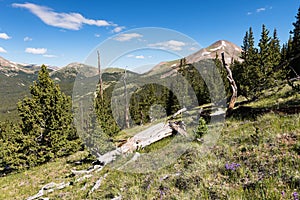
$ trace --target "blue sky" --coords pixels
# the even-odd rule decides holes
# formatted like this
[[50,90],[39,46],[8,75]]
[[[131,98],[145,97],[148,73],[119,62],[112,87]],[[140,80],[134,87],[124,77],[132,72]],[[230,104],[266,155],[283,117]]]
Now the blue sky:
[[[53,65],[54,66],[64,66],[72,62],[84,62],[95,48],[109,38],[119,38],[125,35],[125,40],[117,41],[123,45],[133,38],[141,42],[145,41],[143,34],[135,35],[134,29],[146,27],[159,27],[176,31],[185,35],[191,39],[189,45],[194,41],[198,43],[195,47],[189,46],[190,51],[181,52],[179,55],[191,53],[201,47],[205,47],[220,39],[228,40],[240,46],[246,31],[252,26],[258,42],[262,24],[266,24],[267,28],[272,31],[276,27],[280,39],[283,43],[287,40],[299,6],[299,1],[293,0],[249,0],[213,1],[191,0],[179,1],[161,0],[127,1],[121,0],[99,1],[67,0],[63,1],[45,0],[30,0],[26,1],[0,0],[0,56],[15,62]],[[128,52],[122,60],[111,65],[133,65],[138,68],[138,64],[143,65],[181,57],[170,53],[152,52],[144,49],[139,52]],[[179,52],[188,43],[178,39],[155,36],[158,41],[152,41],[148,46],[164,48],[170,48],[171,52]],[[118,43],[116,43],[113,50],[119,48]]]

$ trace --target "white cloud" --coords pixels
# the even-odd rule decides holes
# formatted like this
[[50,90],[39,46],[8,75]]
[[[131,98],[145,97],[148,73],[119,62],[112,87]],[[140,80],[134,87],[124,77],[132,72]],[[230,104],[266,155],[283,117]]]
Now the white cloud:
[[99,34],[95,34],[93,35],[98,38],[102,35]]
[[48,25],[61,28],[73,30],[77,30],[81,29],[82,25],[87,24],[87,25],[104,26],[109,26],[114,25],[104,20],[97,20],[85,18],[85,17],[78,13],[59,13],[54,11],[51,8],[30,3],[18,4],[20,3],[15,3],[11,5],[16,8],[25,8],[38,17],[45,23]]
[[28,37],[25,37],[24,39],[25,43],[27,41],[32,41],[32,38]]
[[5,33],[0,33],[0,38],[3,39],[8,40],[6,39],[10,39],[12,38]]
[[117,26],[119,27],[115,27],[112,31],[114,33],[118,33],[122,31],[122,30],[126,28],[125,26]]
[[132,58],[141,59],[145,59],[145,56],[141,55],[137,55],[129,54],[125,57]]
[[142,55],[138,55],[134,57],[137,59],[142,59],[146,58]]
[[256,9],[255,11],[251,11],[247,12],[247,14],[248,16],[254,14],[255,13],[259,13],[264,12],[268,10],[270,10],[274,7],[270,6],[264,6],[266,7],[261,7]]
[[258,13],[264,11],[266,11],[266,8],[263,7],[261,8],[256,9],[256,13],[257,11]]
[[37,54],[44,54],[48,51],[47,50],[46,48],[26,48],[25,51],[26,53]]
[[147,45],[151,47],[156,47],[160,49],[169,50],[178,51],[182,50],[182,47],[187,45],[183,42],[174,40],[168,40],[170,41],[161,42]]
[[50,58],[54,58],[58,56],[54,55],[44,54],[43,57]]
[[139,38],[144,37],[140,34],[136,33],[128,33],[126,34],[121,34],[114,38],[114,40],[121,41],[121,42],[125,41],[129,41],[135,38]]
[[0,47],[0,53],[7,53],[7,51],[2,47]]

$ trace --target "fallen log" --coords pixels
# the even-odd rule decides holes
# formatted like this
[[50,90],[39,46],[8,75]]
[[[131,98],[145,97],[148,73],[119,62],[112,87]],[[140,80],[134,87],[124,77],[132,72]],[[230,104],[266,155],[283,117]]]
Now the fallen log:
[[102,155],[97,158],[100,162],[104,163],[104,165],[109,163],[115,160],[115,158],[119,155],[124,155],[129,153],[133,153],[135,151],[139,148],[143,148],[171,135],[172,135],[173,130],[168,123],[166,126],[164,123],[159,123],[137,134],[131,138],[128,139],[126,143],[112,151],[106,153],[106,154]]
[[154,125],[130,138],[119,147],[114,150],[107,153],[98,157],[97,159],[105,165],[115,160],[115,158],[119,155],[124,155],[129,153],[133,153],[135,151],[140,148],[143,148],[163,139],[170,136],[174,133],[174,131],[184,136],[187,136],[187,132],[185,131],[184,124],[182,121],[173,121],[176,117],[178,115],[186,111],[188,109],[184,108],[178,111],[169,118],[166,124],[165,123],[161,123]]
[[32,196],[27,198],[27,200],[33,200],[39,198],[48,193],[50,193],[57,189],[59,189],[59,190],[64,188],[70,185],[70,182],[66,183],[62,182],[62,183],[57,184],[53,182],[52,182],[50,183],[49,183],[45,185],[40,189],[38,193]]
[[186,131],[185,132],[184,128],[182,128],[180,124],[177,124],[173,122],[169,122],[170,125],[172,129],[173,129],[179,133],[180,134],[184,136],[187,136],[188,135]]
[[80,171],[75,170],[71,170],[72,173],[76,175],[83,174],[89,174],[94,171],[98,169],[100,169],[101,171],[102,166],[100,165],[94,165],[92,169],[88,170],[78,170]]

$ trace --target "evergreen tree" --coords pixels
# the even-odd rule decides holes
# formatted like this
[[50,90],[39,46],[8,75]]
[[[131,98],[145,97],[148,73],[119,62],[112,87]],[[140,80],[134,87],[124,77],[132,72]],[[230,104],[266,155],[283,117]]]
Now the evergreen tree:
[[273,65],[274,66],[275,66],[279,65],[281,58],[281,50],[280,43],[279,39],[277,35],[277,31],[278,30],[274,29],[273,36],[271,39],[270,44],[271,61]]
[[272,64],[272,70],[270,74],[270,76],[275,80],[273,81],[278,81],[283,79],[286,77],[286,73],[285,69],[276,69],[277,66],[281,64],[282,59],[281,57],[282,55],[280,43],[279,39],[277,35],[277,31],[278,30],[274,29],[273,35],[270,42],[270,61]]
[[248,39],[248,43],[249,45],[247,55],[248,53],[248,58],[244,61],[246,61],[246,64],[255,64],[257,61],[257,57],[258,51],[256,47],[255,46],[255,41],[252,29],[250,26],[249,30]]
[[263,83],[266,84],[267,82],[267,74],[271,71],[272,67],[271,68],[272,64],[270,58],[270,53],[271,55],[270,48],[270,42],[271,38],[269,36],[269,30],[263,24],[262,28],[261,39],[260,39],[258,44],[259,48],[259,62],[260,72],[261,72],[258,77],[259,77],[259,81],[263,84]]
[[248,58],[247,54],[248,56],[249,46],[249,40],[248,42],[249,37],[249,33],[247,30],[243,40],[243,45],[241,47],[242,50],[240,58],[244,60],[245,62]]
[[300,72],[300,7],[298,8],[298,12],[296,16],[296,22],[293,23],[294,28],[293,31],[290,31],[290,34],[292,34],[292,39],[291,37],[288,43],[287,57],[287,61],[289,63],[285,66],[290,69],[290,72],[288,78],[287,76],[289,85],[294,89],[298,91],[300,91],[300,85],[292,81],[290,81],[290,78],[293,78],[299,76]]
[[261,75],[261,70],[259,66],[259,60],[258,51],[256,47],[255,49],[255,42],[252,29],[250,26],[249,31],[246,32],[244,39],[244,43],[242,47],[243,51],[241,57],[244,61],[242,63],[236,62],[234,64],[232,68],[233,68],[233,73],[235,76],[236,82],[238,89],[239,93],[249,99],[257,98],[259,96],[260,86],[260,80],[259,82]]
[[299,6],[298,12],[296,18],[296,22],[293,23],[294,28],[293,31],[289,32],[292,34],[291,51],[290,58],[292,61],[291,60],[291,65],[298,74],[300,74],[300,8]]
[[47,67],[43,65],[38,75],[38,79],[30,88],[31,98],[27,97],[18,103],[18,109],[21,120],[21,131],[24,136],[24,143],[27,142],[26,147],[23,152],[28,166],[30,166],[45,162],[53,158],[68,155],[73,152],[78,150],[80,147],[80,142],[73,124],[73,116],[71,112],[71,99],[63,93],[60,90],[59,86],[50,79]]
[[287,43],[287,59],[291,59],[292,57],[292,48],[293,50],[292,45],[292,40],[293,42],[292,37],[291,34]]
[[95,100],[95,108],[98,120],[100,127],[103,132],[103,133],[100,134],[105,134],[110,137],[111,137],[117,134],[120,130],[120,128],[116,122],[113,115],[111,108],[111,101],[113,89],[115,85],[111,85],[110,87],[106,88],[103,92],[103,98],[99,95],[98,94]]
[[0,126],[0,168],[2,168],[2,170],[0,170],[0,174],[3,173],[7,173],[15,170],[25,168],[23,167],[28,167],[28,161],[24,154],[27,150],[29,145],[30,145],[30,140],[29,143],[26,136],[25,136],[21,133],[19,128],[11,123],[5,122],[7,123],[1,123]]
[[295,56],[300,53],[300,8],[299,6],[298,12],[296,18],[296,22],[293,23],[294,28],[293,31],[291,31],[292,36],[293,34],[292,41],[292,55]]

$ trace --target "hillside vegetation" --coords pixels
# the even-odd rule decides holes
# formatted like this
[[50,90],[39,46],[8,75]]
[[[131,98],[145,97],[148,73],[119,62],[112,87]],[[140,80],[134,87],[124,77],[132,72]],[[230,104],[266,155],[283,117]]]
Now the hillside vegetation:
[[[72,185],[64,189],[54,191],[44,196],[53,199],[111,199],[120,195],[124,199],[248,199],[293,199],[293,192],[299,192],[300,182],[299,167],[300,169],[300,145],[299,141],[300,135],[300,117],[298,113],[292,114],[293,107],[287,113],[283,110],[291,101],[296,102],[300,97],[298,93],[293,92],[290,86],[287,85],[277,91],[269,90],[265,91],[267,95],[256,102],[252,102],[242,106],[254,109],[265,108],[273,108],[267,113],[258,113],[253,119],[241,120],[239,115],[234,115],[226,120],[217,144],[204,154],[198,150],[201,143],[194,142],[191,148],[173,164],[152,173],[140,174],[133,174],[115,170],[107,166],[99,172],[93,172],[92,176],[80,181],[74,181],[80,176],[72,174],[71,169],[85,169],[91,166],[92,159],[87,152],[79,152],[69,157],[56,159],[49,163],[29,170],[0,178],[1,192],[0,199],[22,199],[36,194],[43,185],[52,182],[58,183],[71,181]],[[91,193],[90,192],[96,181],[105,174],[107,174],[103,180],[99,189]],[[163,141],[149,147],[147,151],[153,151],[163,146]],[[299,101],[292,106],[299,108]],[[280,98],[280,102],[275,100]]]
[[[271,34],[266,25],[262,25],[261,37],[256,43],[251,26],[245,34],[241,50],[233,44],[222,40],[215,43],[211,46],[185,58],[160,64],[147,73],[139,74],[124,70],[112,69],[103,72],[101,77],[95,73],[95,68],[76,63],[50,73],[46,66],[41,66],[38,73],[27,73],[14,66],[14,72],[7,74],[8,66],[1,67],[0,80],[4,87],[0,92],[7,107],[1,108],[1,115],[0,132],[0,199],[36,199],[40,198],[59,199],[259,199],[289,199],[298,200],[300,184],[300,76],[300,7],[289,40],[281,46],[276,28]],[[147,171],[142,162],[141,174],[120,170],[139,161],[141,155],[148,153],[155,156],[166,154],[163,163],[169,163],[153,172]],[[168,134],[152,129],[161,138],[144,146],[139,146],[139,142],[143,142],[143,137],[135,141],[133,137],[146,128],[152,127],[159,122],[168,130]],[[173,141],[185,141],[174,150],[183,154],[170,164],[171,151],[161,151]],[[157,161],[150,156],[147,164],[157,166]],[[231,98],[232,90],[238,90],[238,97]],[[182,113],[178,114],[178,110],[184,110],[188,113],[186,119]],[[220,60],[220,51],[224,51],[227,57]],[[12,105],[12,101],[18,101],[15,111]],[[116,170],[111,163],[121,164]],[[227,75],[232,73],[234,81],[229,77],[227,82]],[[186,151],[181,152],[183,146],[188,147]],[[80,89],[72,91],[74,85]],[[121,150],[127,145],[127,151]],[[188,140],[181,140],[184,136]],[[3,121],[10,118],[14,120]]]

